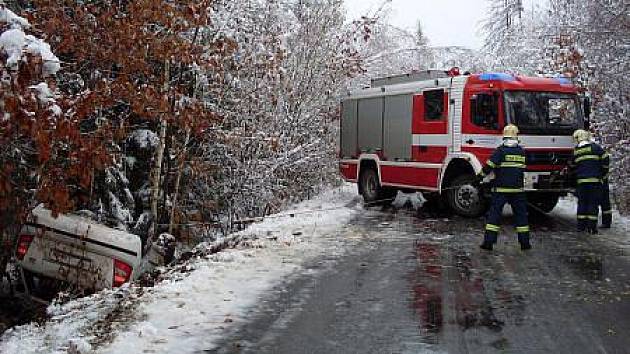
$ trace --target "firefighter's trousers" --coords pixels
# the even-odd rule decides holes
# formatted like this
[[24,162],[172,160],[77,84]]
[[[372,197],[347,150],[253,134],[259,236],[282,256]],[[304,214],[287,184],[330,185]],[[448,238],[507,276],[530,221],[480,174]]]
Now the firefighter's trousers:
[[609,182],[606,178],[602,184],[602,193],[601,197],[600,204],[602,215],[602,223],[603,227],[608,228],[612,225],[612,211],[610,197],[610,191]]
[[530,239],[528,220],[527,201],[525,193],[521,192],[517,193],[505,193],[493,192],[492,195],[491,205],[487,215],[487,220],[484,241],[484,243],[496,243],[502,217],[503,208],[506,203],[510,203],[514,216],[514,221],[518,237],[518,241],[522,244],[529,244]]
[[602,185],[599,181],[595,183],[579,183],[576,189],[578,200],[577,216],[578,230],[579,231],[597,232],[598,211],[601,198],[602,189]]

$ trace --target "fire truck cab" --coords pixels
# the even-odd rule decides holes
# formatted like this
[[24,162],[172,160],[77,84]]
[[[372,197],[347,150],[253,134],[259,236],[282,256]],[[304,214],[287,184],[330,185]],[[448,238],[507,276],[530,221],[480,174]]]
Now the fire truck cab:
[[519,139],[527,154],[527,168],[525,174],[525,189],[531,204],[547,212],[552,210],[560,197],[571,190],[571,182],[563,172],[571,159],[573,146],[572,135],[574,130],[585,126],[586,120],[578,88],[565,78],[545,78],[517,76],[501,73],[487,73],[468,75],[458,75],[452,71],[433,70],[373,80],[370,88],[355,91],[342,98],[342,113],[339,169],[345,180],[358,183],[359,192],[366,202],[385,201],[394,197],[398,190],[423,192],[427,199],[439,199],[460,215],[473,217],[483,214],[487,208],[487,196],[471,183],[496,147],[501,144],[503,127],[510,123],[517,125],[520,131]]

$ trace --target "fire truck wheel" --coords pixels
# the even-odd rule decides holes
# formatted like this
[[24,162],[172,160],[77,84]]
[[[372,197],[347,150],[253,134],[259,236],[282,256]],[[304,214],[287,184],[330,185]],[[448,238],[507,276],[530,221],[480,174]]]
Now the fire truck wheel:
[[[381,187],[376,171],[372,168],[369,168],[361,172],[360,181],[360,190],[362,191],[362,195],[366,203],[382,204],[388,201],[383,199],[389,199],[391,194],[392,189]],[[394,194],[397,191],[393,190]]]
[[456,178],[450,183],[449,188],[446,193],[447,202],[450,208],[457,214],[466,217],[477,217],[482,215],[486,211],[487,203],[483,197],[481,191],[475,186],[473,184],[475,177],[471,175],[463,175]]

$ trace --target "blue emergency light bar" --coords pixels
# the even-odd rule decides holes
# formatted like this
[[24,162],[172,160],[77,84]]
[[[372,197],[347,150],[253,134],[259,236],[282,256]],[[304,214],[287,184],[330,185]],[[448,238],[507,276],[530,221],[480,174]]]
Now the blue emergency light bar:
[[572,81],[569,79],[565,77],[556,77],[555,80],[559,82],[562,85],[572,85]]
[[516,81],[515,77],[509,74],[501,73],[484,73],[479,76],[480,81],[481,80],[486,81]]

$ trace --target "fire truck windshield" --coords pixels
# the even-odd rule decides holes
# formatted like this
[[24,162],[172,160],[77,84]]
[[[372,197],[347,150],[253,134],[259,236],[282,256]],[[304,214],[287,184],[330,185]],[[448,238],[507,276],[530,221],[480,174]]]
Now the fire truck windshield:
[[505,100],[505,106],[506,118],[508,122],[516,124],[522,132],[526,134],[545,135],[565,135],[580,127],[581,119],[581,112],[577,95],[553,92],[509,91],[504,94]]

